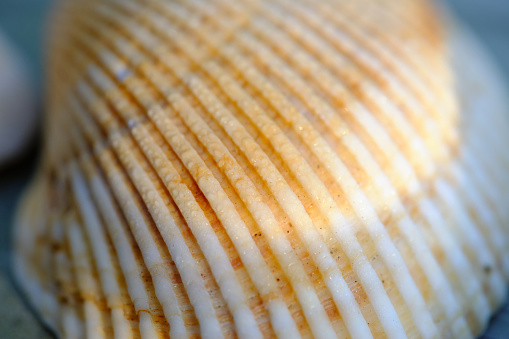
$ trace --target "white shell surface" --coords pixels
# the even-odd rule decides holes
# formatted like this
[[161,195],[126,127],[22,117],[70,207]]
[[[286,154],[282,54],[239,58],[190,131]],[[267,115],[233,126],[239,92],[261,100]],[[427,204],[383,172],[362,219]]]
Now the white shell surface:
[[23,149],[27,147],[30,140],[35,132],[37,117],[35,103],[35,98],[29,73],[27,66],[20,52],[11,43],[1,30],[0,32],[0,166],[3,166],[18,155]]
[[378,1],[162,1],[64,1],[53,19],[45,150],[39,171],[20,206],[17,220],[14,267],[24,289],[47,323],[62,337],[147,338],[167,337],[396,338],[470,337],[480,333],[492,313],[504,299],[509,276],[507,186],[509,122],[503,88],[487,58],[468,34],[454,27],[445,29],[431,5],[418,0]]

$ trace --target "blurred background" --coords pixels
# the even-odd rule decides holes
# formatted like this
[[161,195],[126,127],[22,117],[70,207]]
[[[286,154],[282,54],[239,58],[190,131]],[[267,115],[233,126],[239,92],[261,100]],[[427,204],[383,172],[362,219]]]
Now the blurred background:
[[[39,134],[38,130],[22,154],[6,164],[0,164],[0,338],[52,338],[36,320],[26,304],[21,299],[19,292],[14,286],[9,270],[9,255],[10,229],[17,200],[32,174],[38,156]],[[44,90],[44,74],[43,70],[45,21],[50,7],[51,0],[0,0],[0,30],[19,53],[16,57],[26,63],[31,81],[38,113],[42,113],[42,94]],[[509,80],[509,0],[436,0],[446,4],[481,40],[498,64],[505,78]],[[509,338],[509,303],[495,316],[483,338],[490,339]]]

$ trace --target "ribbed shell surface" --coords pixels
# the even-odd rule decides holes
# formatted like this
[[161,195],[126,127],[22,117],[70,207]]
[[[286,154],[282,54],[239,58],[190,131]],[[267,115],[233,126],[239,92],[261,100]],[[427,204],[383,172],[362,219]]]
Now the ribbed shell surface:
[[183,338],[187,337],[294,338],[398,338],[471,337],[479,334],[493,312],[505,298],[509,268],[507,174],[509,168],[507,107],[497,77],[474,41],[467,34],[441,24],[437,10],[421,0],[274,0],[167,0],[61,1],[52,19],[48,43],[48,73],[44,145],[39,169],[20,206],[15,228],[15,270],[20,283],[46,323],[62,338]]

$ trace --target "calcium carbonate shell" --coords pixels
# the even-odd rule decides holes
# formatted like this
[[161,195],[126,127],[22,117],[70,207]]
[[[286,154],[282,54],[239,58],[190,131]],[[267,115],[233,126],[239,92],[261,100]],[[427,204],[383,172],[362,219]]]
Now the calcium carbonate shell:
[[48,325],[62,338],[236,337],[397,338],[469,337],[478,335],[505,297],[509,270],[507,183],[509,126],[501,83],[474,40],[457,28],[445,28],[436,9],[424,0],[310,1],[149,0],[83,1],[62,2],[53,18],[49,42],[49,73],[44,152],[38,172],[20,205],[16,226],[14,269],[21,285]]

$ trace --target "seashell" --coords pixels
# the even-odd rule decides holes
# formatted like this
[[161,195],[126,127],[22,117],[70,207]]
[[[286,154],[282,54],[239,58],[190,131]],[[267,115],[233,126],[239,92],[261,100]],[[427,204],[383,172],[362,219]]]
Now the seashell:
[[347,1],[110,0],[62,2],[52,20],[44,151],[39,169],[21,202],[15,228],[14,270],[22,287],[48,326],[62,338],[92,338],[225,337],[336,338],[471,337],[479,334],[494,311],[505,298],[509,268],[507,185],[509,123],[500,80],[475,40],[457,26],[446,27],[431,4],[419,0]]
[[13,46],[4,34],[0,30],[0,166],[4,165],[15,158],[24,148],[26,148],[35,131],[37,119],[35,105],[35,99],[26,65],[18,50]]

